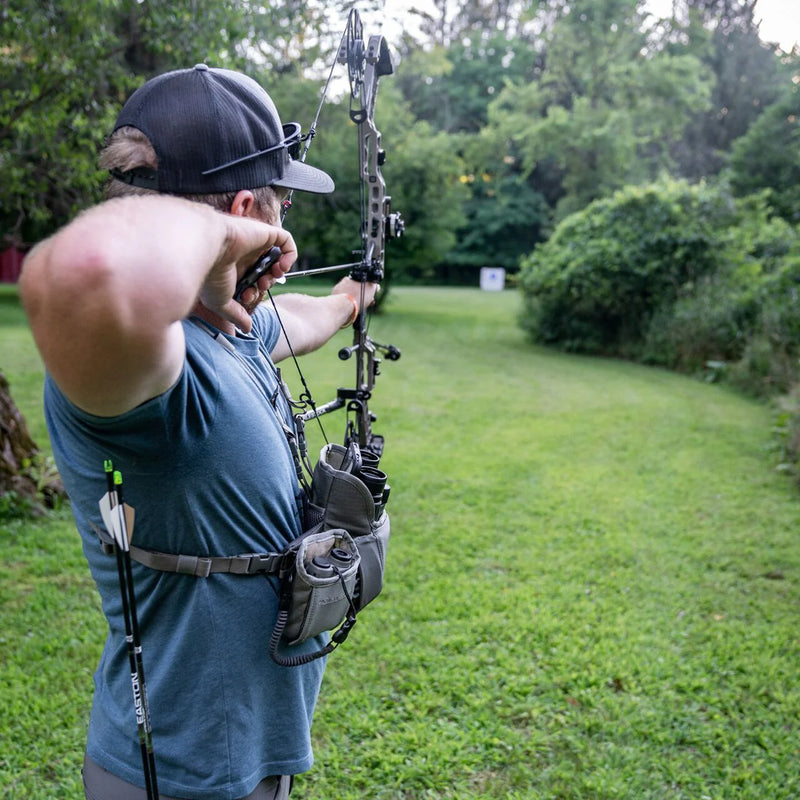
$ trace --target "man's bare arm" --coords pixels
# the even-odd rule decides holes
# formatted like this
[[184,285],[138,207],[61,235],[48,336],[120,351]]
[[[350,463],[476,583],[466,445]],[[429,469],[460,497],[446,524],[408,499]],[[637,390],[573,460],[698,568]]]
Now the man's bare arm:
[[183,363],[185,346],[180,321],[189,314],[197,300],[232,325],[249,330],[252,322],[242,306],[232,300],[237,277],[262,253],[276,243],[284,251],[276,270],[287,271],[297,256],[292,236],[281,229],[247,218],[222,214],[204,205],[170,197],[152,196],[113,200],[90,209],[34,249],[26,259],[20,281],[21,296],[46,367],[65,394],[82,409],[103,416],[117,415],[166,390],[178,377]]
[[[371,304],[379,287],[373,283],[362,284],[349,278],[344,278],[335,286],[330,295],[319,297],[300,294],[282,294],[276,296],[275,301],[283,324],[294,352],[299,355],[311,352],[324,344],[342,327],[352,322],[362,303],[367,307]],[[290,351],[283,333],[272,352],[273,359],[277,362],[288,356]]]

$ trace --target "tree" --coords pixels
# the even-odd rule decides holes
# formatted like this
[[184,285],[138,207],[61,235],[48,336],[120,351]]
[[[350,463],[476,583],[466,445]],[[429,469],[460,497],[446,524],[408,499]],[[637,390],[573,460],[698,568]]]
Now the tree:
[[112,103],[115,91],[124,85],[124,77],[113,67],[121,49],[113,34],[106,4],[100,3],[67,6],[57,3],[42,4],[21,0],[6,5],[0,19],[0,95],[0,167],[4,176],[0,186],[0,238],[14,243],[39,239],[90,199],[97,198],[97,175],[90,161],[113,116]]
[[696,57],[689,55],[673,55],[648,49],[640,0],[579,0],[568,7],[544,36],[543,69],[532,83],[509,83],[489,108],[490,127],[499,144],[510,141],[527,175],[542,166],[559,171],[564,193],[557,208],[557,219],[627,184],[651,179],[670,166],[669,145],[681,136],[691,114],[707,105],[709,96],[707,77]]
[[463,0],[454,4],[444,0],[433,0],[433,11],[428,11],[412,8],[411,14],[418,16],[423,37],[432,44],[446,47],[450,47],[466,36],[479,32],[488,32],[499,31],[510,38],[518,35],[529,14],[530,3],[520,0]]
[[754,15],[756,3],[751,0],[680,0],[673,5],[673,17],[665,23],[665,34],[659,45],[674,55],[691,54],[698,57],[711,74],[711,94],[709,106],[695,113],[681,140],[674,143],[672,150],[679,174],[693,180],[719,173],[725,165],[733,141],[744,134],[766,107],[776,101],[789,81],[792,71],[790,58],[784,64],[774,45],[762,43]]
[[8,382],[0,370],[0,517],[39,513],[43,507],[53,508],[66,496],[63,486],[54,467],[41,453],[31,437],[24,419],[11,396]]
[[731,184],[735,193],[740,196],[751,194],[764,189],[769,189],[770,204],[777,214],[793,224],[800,224],[800,87],[795,85],[786,95],[785,99],[770,106],[753,124],[745,135],[734,142],[731,159]]
[[489,104],[508,81],[524,83],[532,79],[538,67],[538,57],[534,45],[521,38],[512,38],[502,32],[490,28],[479,31],[465,31],[463,36],[446,47],[440,45],[425,49],[418,48],[406,56],[399,65],[396,82],[415,117],[430,123],[435,129],[453,133],[477,133],[487,124]]

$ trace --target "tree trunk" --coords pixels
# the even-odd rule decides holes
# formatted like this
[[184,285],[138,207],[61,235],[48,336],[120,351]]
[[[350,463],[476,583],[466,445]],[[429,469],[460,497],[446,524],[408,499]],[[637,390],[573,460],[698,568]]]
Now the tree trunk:
[[56,470],[41,453],[29,433],[25,420],[11,397],[8,381],[0,370],[0,498],[13,492],[22,504],[28,505],[35,510],[41,510],[42,505],[52,508],[66,493]]

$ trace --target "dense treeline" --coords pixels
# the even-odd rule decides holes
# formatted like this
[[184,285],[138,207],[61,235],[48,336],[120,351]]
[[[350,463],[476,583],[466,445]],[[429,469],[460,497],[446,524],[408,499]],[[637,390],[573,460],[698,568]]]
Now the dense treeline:
[[[476,282],[476,270],[486,264],[512,269],[569,214],[629,184],[642,184],[666,174],[695,181],[716,178],[729,166],[734,151],[739,162],[737,192],[745,193],[776,180],[791,206],[798,163],[787,166],[788,150],[773,146],[770,174],[752,174],[753,155],[733,146],[767,110],[774,114],[797,70],[797,59],[760,40],[750,0],[681,0],[667,21],[648,16],[642,0],[465,1],[455,4],[437,0],[435,14],[410,14],[400,40],[392,42],[398,74],[382,83],[378,112],[388,157],[385,169],[395,204],[407,219],[407,237],[393,248],[393,274],[407,280]],[[0,100],[0,239],[19,244],[35,242],[100,196],[95,156],[123,99],[153,73],[202,61],[249,71],[273,93],[285,116],[309,125],[343,24],[347,5],[289,0],[268,4],[245,0],[222,4],[212,0],[96,0],[81,4],[8,0],[0,16]],[[351,252],[358,210],[354,136],[346,115],[346,99],[339,97],[324,108],[312,158],[334,174],[339,191],[332,198],[304,198],[291,220],[309,263],[336,263]]]
[[[387,154],[386,182],[407,223],[406,237],[392,244],[391,269],[395,281],[476,283],[479,267],[492,264],[517,273],[527,301],[524,323],[534,340],[579,350],[620,355],[678,368],[727,373],[760,393],[793,390],[800,333],[795,334],[800,188],[800,58],[760,39],[753,0],[675,0],[670,19],[654,18],[643,0],[460,0],[434,0],[432,13],[409,12],[393,48],[398,70],[381,84],[377,114]],[[202,0],[95,0],[81,4],[8,0],[0,13],[0,243],[24,246],[42,238],[101,195],[95,156],[124,98],[149,75],[199,62],[245,70],[265,84],[284,116],[309,126],[349,5],[310,1]],[[344,93],[337,90],[323,110],[311,160],[334,174],[338,191],[330,197],[299,197],[290,222],[308,266],[346,261],[357,242],[359,204],[355,140]],[[380,2],[361,4],[365,21],[380,19]]]

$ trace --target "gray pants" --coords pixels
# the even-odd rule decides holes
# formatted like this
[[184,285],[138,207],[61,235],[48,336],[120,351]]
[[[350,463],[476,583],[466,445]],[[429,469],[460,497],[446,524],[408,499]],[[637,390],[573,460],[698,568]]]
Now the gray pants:
[[[86,800],[148,800],[144,789],[126,782],[102,768],[86,755],[82,773]],[[287,800],[292,788],[293,776],[286,775],[282,776],[269,776],[259,783],[255,790],[240,800]],[[159,794],[159,800],[191,800],[191,798],[175,798]]]

